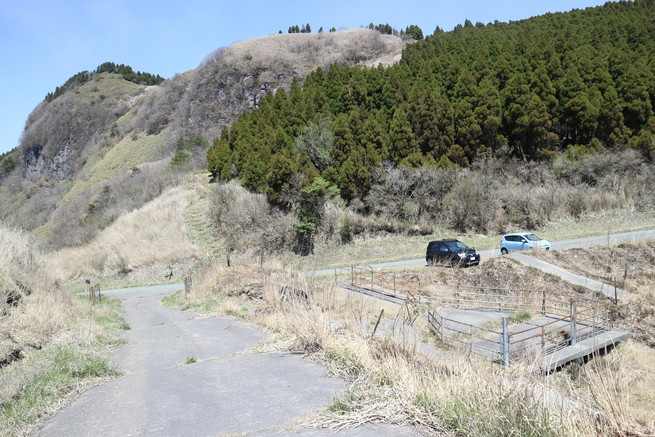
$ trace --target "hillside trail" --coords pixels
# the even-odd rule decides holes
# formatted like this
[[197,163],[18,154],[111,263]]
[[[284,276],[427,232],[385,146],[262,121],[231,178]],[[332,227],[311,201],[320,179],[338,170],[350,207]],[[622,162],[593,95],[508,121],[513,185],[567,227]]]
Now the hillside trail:
[[337,432],[327,429],[298,429],[293,427],[294,421],[316,410],[324,409],[349,387],[346,381],[328,376],[325,368],[302,359],[301,355],[281,352],[256,352],[251,349],[266,338],[265,333],[240,321],[223,317],[201,317],[196,313],[164,307],[160,302],[163,297],[184,287],[180,284],[117,290],[106,293],[121,300],[130,329],[122,336],[127,343],[113,351],[113,363],[124,373],[121,377],[92,388],[48,421],[36,435],[43,436],[205,436],[226,435],[271,436],[293,435],[302,436],[417,436],[413,428],[390,425],[367,425]]

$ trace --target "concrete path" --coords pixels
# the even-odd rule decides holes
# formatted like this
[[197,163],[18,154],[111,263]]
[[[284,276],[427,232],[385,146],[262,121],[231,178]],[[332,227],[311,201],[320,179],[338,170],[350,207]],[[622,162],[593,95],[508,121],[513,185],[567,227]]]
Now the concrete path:
[[512,253],[505,256],[520,262],[524,265],[536,268],[544,272],[558,277],[570,283],[588,288],[602,293],[609,297],[614,297],[616,292],[616,297],[628,296],[628,293],[613,286],[597,281],[593,279],[581,276],[554,265],[522,253]]
[[[387,425],[371,425],[339,432],[307,429],[291,431],[286,428],[294,419],[326,407],[347,388],[348,382],[327,376],[325,368],[305,361],[298,355],[286,353],[255,353],[248,350],[265,338],[264,333],[239,321],[226,318],[198,318],[197,314],[164,307],[159,303],[165,295],[184,287],[181,283],[157,287],[144,287],[104,292],[122,299],[125,310],[125,318],[131,328],[124,336],[127,344],[116,349],[112,359],[124,375],[87,391],[71,405],[52,418],[40,431],[39,436],[209,436],[222,435],[277,436],[293,434],[299,436],[417,436],[413,429]],[[192,364],[184,364],[190,356],[198,361]]]

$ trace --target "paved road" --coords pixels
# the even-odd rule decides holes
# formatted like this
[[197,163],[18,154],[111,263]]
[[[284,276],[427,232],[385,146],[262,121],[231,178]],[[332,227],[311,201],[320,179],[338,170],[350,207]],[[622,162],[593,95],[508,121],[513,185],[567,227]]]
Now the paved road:
[[[551,242],[553,250],[562,250],[595,246],[609,244],[631,243],[655,239],[655,229],[650,230],[634,231],[618,233],[607,235],[603,235],[572,239],[556,241]],[[386,268],[405,267],[421,265],[426,265],[424,256],[420,258],[371,264],[370,266],[375,269]],[[345,273],[349,271],[347,268],[332,268],[307,272],[316,275],[325,275],[334,274],[335,270],[339,273]],[[500,256],[499,248],[494,249],[484,250],[478,251],[483,259],[498,256]]]
[[507,256],[516,260],[525,265],[536,268],[542,271],[559,277],[570,283],[588,288],[602,293],[609,297],[625,297],[629,295],[628,293],[611,285],[600,282],[593,279],[581,276],[554,265],[521,253],[512,253]]
[[[279,436],[291,434],[286,428],[293,419],[325,407],[349,386],[345,381],[327,376],[325,368],[302,359],[299,355],[284,353],[254,353],[247,350],[265,338],[265,334],[252,326],[227,318],[198,318],[197,314],[164,307],[160,303],[162,297],[183,287],[182,283],[163,286],[128,289],[105,292],[121,299],[125,310],[125,318],[132,328],[123,335],[128,344],[116,349],[112,359],[125,375],[90,390],[50,420],[40,431],[39,436],[206,436],[235,434],[253,436]],[[386,425],[372,425],[339,432],[338,436],[417,436],[412,429]],[[302,437],[335,435],[330,430],[302,430],[294,434]],[[194,364],[184,364],[188,357],[194,357],[199,361]]]

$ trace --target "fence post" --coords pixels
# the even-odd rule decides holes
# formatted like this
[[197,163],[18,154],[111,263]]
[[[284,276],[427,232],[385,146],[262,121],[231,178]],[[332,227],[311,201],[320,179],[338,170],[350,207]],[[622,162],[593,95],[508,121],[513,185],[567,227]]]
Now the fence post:
[[95,288],[96,287],[92,286],[90,288],[90,300],[92,305],[95,305]]
[[186,276],[184,279],[185,292],[185,296],[187,296],[190,294],[192,283],[191,276]]
[[505,368],[509,368],[509,339],[507,319],[506,317],[502,317],[502,330],[503,352],[503,360]]
[[546,290],[542,291],[542,314],[545,315],[546,313],[546,295],[545,291]]
[[376,323],[373,331],[371,335],[371,338],[373,338],[377,330],[382,317],[384,313],[384,309],[382,309]]
[[625,283],[627,278],[628,270],[628,265],[626,264],[623,277],[622,285],[621,289],[625,289]]
[[576,309],[575,302],[572,298],[570,301],[570,344],[571,346],[576,345],[577,341],[576,334]]

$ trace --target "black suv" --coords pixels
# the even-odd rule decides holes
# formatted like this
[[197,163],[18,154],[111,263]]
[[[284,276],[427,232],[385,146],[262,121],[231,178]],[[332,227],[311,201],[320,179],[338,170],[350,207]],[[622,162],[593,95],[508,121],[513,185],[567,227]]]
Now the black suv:
[[426,255],[426,260],[428,267],[437,264],[449,265],[453,267],[478,265],[480,262],[480,254],[474,249],[469,247],[465,244],[455,239],[443,239],[445,240],[434,241],[430,242],[427,248]]

